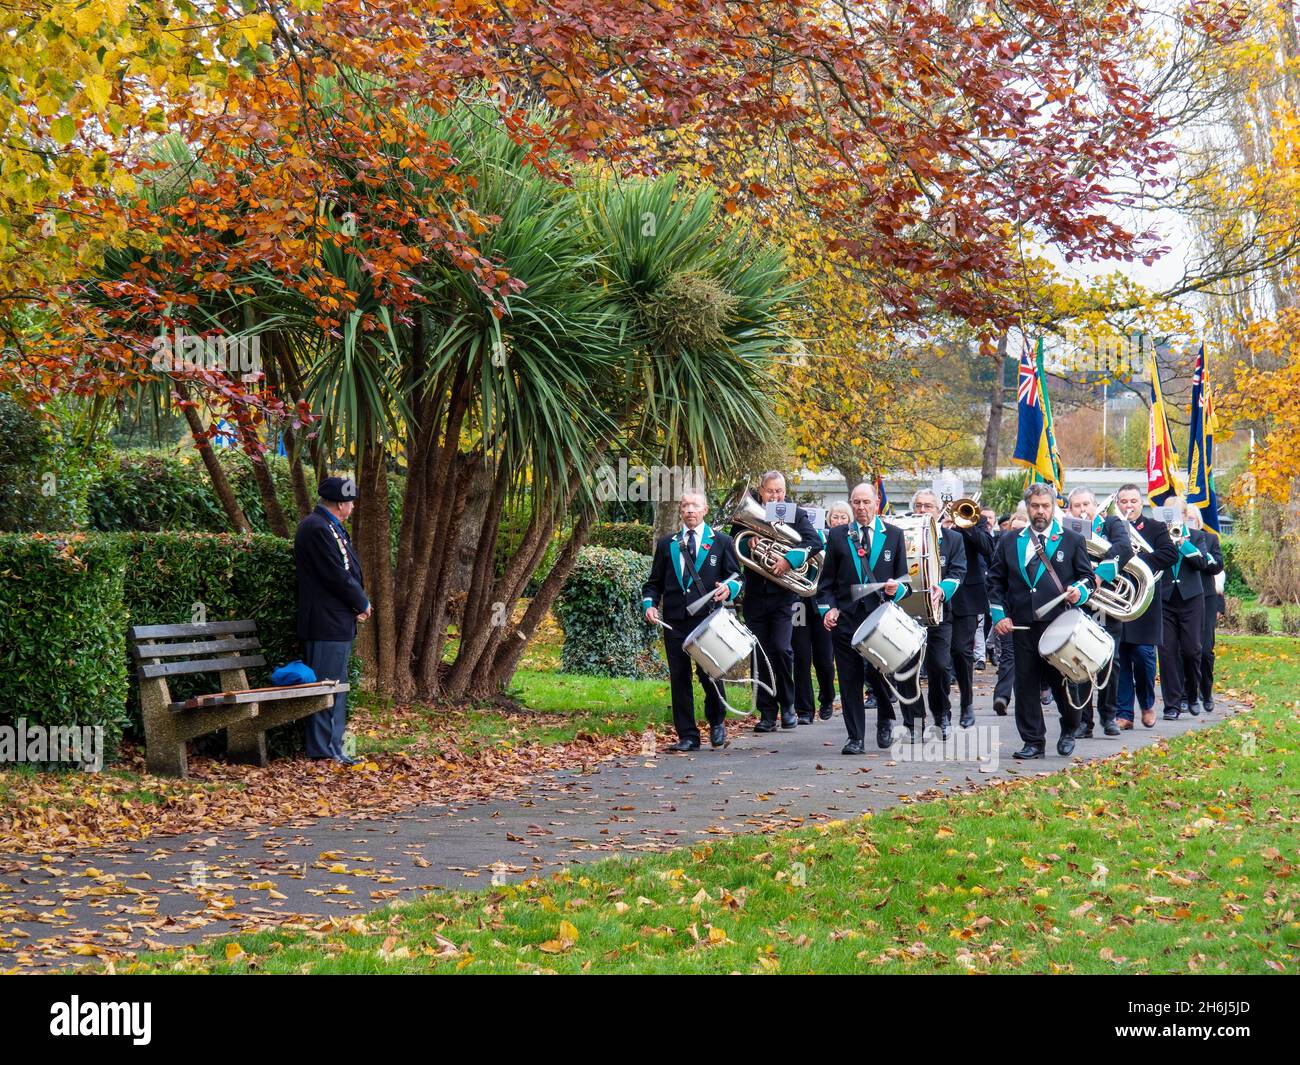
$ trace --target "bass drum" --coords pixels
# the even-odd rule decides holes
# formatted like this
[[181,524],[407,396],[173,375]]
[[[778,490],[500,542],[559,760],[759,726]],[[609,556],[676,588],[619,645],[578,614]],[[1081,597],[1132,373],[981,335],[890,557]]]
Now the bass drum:
[[728,609],[720,609],[713,612],[691,632],[683,642],[683,649],[701,668],[706,674],[716,680],[723,678],[733,669],[748,660],[756,643],[754,635]]
[[1081,609],[1073,608],[1066,611],[1051,622],[1040,638],[1038,649],[1041,656],[1071,681],[1081,683],[1091,680],[1104,670],[1114,654],[1114,640],[1106,630]]
[[886,601],[867,617],[852,637],[852,645],[858,653],[888,676],[897,674],[923,650],[926,640],[926,629],[894,602]]

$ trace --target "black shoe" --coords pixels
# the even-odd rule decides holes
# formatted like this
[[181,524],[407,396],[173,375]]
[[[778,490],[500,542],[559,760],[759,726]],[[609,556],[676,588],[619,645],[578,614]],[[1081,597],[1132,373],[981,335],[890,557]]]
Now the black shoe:
[[700,750],[700,745],[698,740],[691,740],[683,739],[668,747],[668,751],[682,753]]
[[716,724],[711,727],[710,732],[710,742],[712,747],[717,748],[725,746],[727,742],[727,737],[725,724]]
[[1201,710],[1199,703],[1193,702],[1186,707],[1188,713],[1193,717],[1200,716]]
[[974,670],[976,671],[983,672],[986,667],[986,663],[984,659],[977,659],[974,664]]
[[865,709],[877,709],[877,703],[874,694],[868,694],[863,705]]
[[796,729],[799,722],[797,717],[792,709],[787,709],[782,711],[780,720],[782,729]]
[[806,714],[801,714],[797,715],[797,723],[800,725],[810,725],[814,723],[816,717],[811,713]]
[[346,767],[354,766],[361,763],[362,759],[344,755],[332,759],[337,764]]
[[834,708],[833,705],[827,705],[819,708],[818,715],[822,720],[830,720],[833,715]]
[[757,733],[770,733],[776,731],[777,727],[775,719],[766,718],[762,718],[755,727],[754,730]]
[[843,747],[841,753],[845,755],[861,755],[865,753],[863,744],[859,741],[850,740]]
[[1013,753],[1013,758],[1020,760],[1037,759],[1041,759],[1045,757],[1044,746],[1026,743],[1024,747]]
[[1075,740],[1073,735],[1065,733],[1058,740],[1056,747],[1058,754],[1065,757],[1069,756],[1074,752],[1075,746]]
[[1166,707],[1163,714],[1163,719],[1167,721],[1177,721],[1180,715],[1180,711],[1172,708]]
[[1090,739],[1094,738],[1093,733],[1093,726],[1080,723],[1076,728],[1074,734],[1074,739]]
[[1050,704],[1052,701],[1052,694],[1049,688],[1049,690],[1040,691],[1040,703],[1045,706]]
[[975,723],[975,718],[972,704],[961,708],[959,723],[962,728],[971,728]]
[[1115,720],[1112,719],[1107,721],[1103,722],[1103,731],[1105,735],[1110,737],[1119,736],[1121,731],[1119,726]]
[[1212,698],[1206,697],[1202,704],[1204,713],[1209,714],[1213,712],[1214,708],[1214,703]]
[[1189,713],[1189,708],[1188,701],[1185,699],[1179,703],[1179,709],[1181,713]]
[[893,739],[893,729],[891,721],[877,725],[877,743],[879,748],[884,749],[888,748],[892,745]]
[[997,698],[994,701],[994,711],[997,716],[1007,716],[1008,703],[1007,699]]
[[942,716],[938,724],[940,730],[941,738],[946,741],[950,737],[951,731],[951,716],[950,712],[945,712]]

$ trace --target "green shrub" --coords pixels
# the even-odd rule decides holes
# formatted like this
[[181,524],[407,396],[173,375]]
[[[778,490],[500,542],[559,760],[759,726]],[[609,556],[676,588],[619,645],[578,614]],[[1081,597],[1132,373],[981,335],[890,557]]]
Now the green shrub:
[[125,637],[127,621],[123,595],[124,545],[112,538],[74,534],[66,536],[0,534],[0,721],[11,724],[20,718],[46,726],[103,726],[105,758],[115,749],[126,720],[127,668]]
[[590,545],[614,549],[632,550],[645,555],[653,555],[653,531],[651,525],[635,522],[603,522],[593,525],[589,541]]
[[1249,597],[1254,594],[1244,577],[1238,560],[1236,556],[1236,541],[1231,537],[1221,537],[1221,544],[1224,560],[1225,596],[1230,595],[1242,598]]
[[[274,536],[168,532],[123,534],[120,538],[127,556],[124,595],[130,625],[181,624],[253,618],[269,667],[249,670],[249,680],[253,688],[269,684],[269,671],[299,656],[296,639],[296,576],[291,542]],[[169,688],[177,699],[212,689],[213,675],[172,678]],[[133,732],[142,736],[138,699],[133,676],[128,718]]]
[[1226,630],[1241,631],[1244,626],[1244,606],[1241,598],[1227,593],[1224,598],[1224,604],[1225,608],[1219,620],[1219,627]]
[[1290,635],[1300,635],[1300,605],[1292,604],[1284,604],[1280,611],[1280,630],[1284,633]]
[[1013,513],[1018,503],[1022,500],[1025,489],[1025,477],[1022,472],[982,482],[980,493],[980,506],[991,508],[999,515]]
[[554,613],[565,634],[561,659],[563,671],[592,675],[639,678],[666,676],[666,667],[657,653],[659,629],[646,623],[640,609],[641,589],[650,572],[651,558],[636,551],[587,546],[582,549],[556,601]]
[[1266,635],[1270,633],[1270,628],[1268,612],[1262,609],[1252,609],[1244,614],[1244,627],[1246,632],[1251,634]]
[[27,409],[10,396],[0,393],[0,531],[70,531],[84,528],[88,521],[88,496],[98,475],[97,466],[103,447],[93,443],[87,446],[77,441],[73,413],[57,403],[45,407],[45,416]]

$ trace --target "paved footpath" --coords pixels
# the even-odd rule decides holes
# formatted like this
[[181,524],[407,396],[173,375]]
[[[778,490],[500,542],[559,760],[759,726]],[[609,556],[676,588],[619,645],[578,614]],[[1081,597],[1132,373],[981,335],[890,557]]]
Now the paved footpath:
[[[537,781],[527,796],[497,803],[413,806],[381,820],[335,817],[299,827],[146,839],[137,843],[64,854],[59,860],[0,854],[0,969],[46,969],[84,963],[90,947],[103,956],[200,940],[214,934],[268,927],[297,919],[316,925],[331,917],[345,922],[398,898],[441,887],[475,888],[625,852],[666,850],[726,834],[754,832],[860,815],[915,795],[965,790],[995,780],[1060,770],[1068,761],[1055,755],[1056,711],[1048,706],[1049,758],[1018,764],[1009,755],[1020,746],[1013,718],[992,715],[989,672],[977,676],[976,727],[953,732],[969,743],[942,760],[914,761],[902,745],[884,751],[872,748],[861,758],[840,755],[845,733],[839,716],[791,731],[757,736],[746,726],[726,749],[682,755],[665,752],[609,763],[586,775],[559,773]],[[1120,737],[1078,741],[1073,762],[1103,757],[1222,720],[1240,708],[1220,701],[1215,713],[1123,732]]]

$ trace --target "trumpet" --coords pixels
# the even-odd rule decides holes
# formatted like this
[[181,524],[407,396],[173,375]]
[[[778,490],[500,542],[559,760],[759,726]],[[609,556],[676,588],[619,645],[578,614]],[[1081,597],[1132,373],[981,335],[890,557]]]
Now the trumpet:
[[820,572],[820,561],[815,558],[808,559],[800,566],[780,575],[774,572],[775,563],[784,557],[787,550],[800,542],[800,536],[789,526],[782,522],[769,522],[762,506],[746,492],[732,514],[729,522],[743,527],[733,539],[736,552],[741,564],[802,598],[816,593]]

